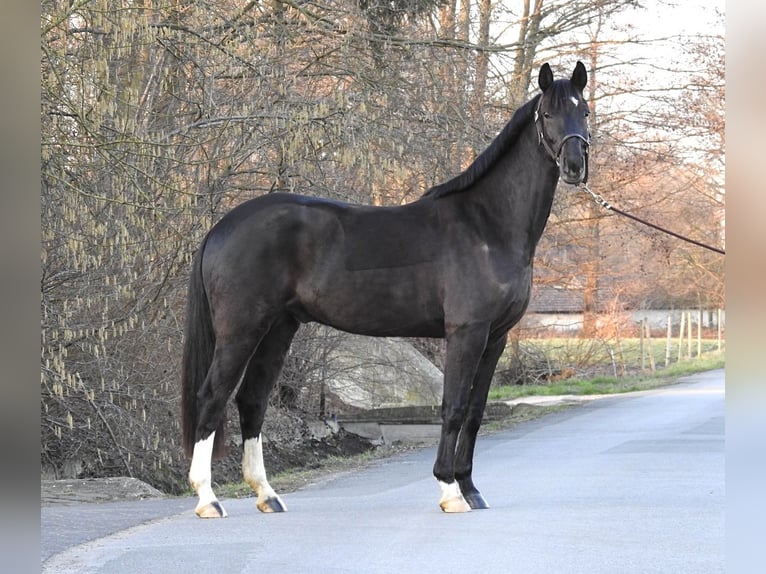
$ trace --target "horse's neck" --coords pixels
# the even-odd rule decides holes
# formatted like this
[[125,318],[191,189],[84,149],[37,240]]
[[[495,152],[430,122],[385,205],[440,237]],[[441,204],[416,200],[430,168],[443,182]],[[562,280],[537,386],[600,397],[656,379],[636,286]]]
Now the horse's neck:
[[496,230],[499,237],[505,242],[515,244],[520,240],[519,235],[523,235],[532,255],[546,224],[551,209],[558,178],[558,170],[540,148],[534,126],[530,125],[511,148],[477,184],[477,189],[468,192],[465,196],[477,201],[484,202],[486,215],[489,219],[488,224]]

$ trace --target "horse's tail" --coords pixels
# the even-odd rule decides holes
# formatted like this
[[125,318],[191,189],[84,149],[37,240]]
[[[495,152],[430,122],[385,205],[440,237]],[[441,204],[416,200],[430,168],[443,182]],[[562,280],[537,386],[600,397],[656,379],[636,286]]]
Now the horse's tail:
[[[213,358],[215,339],[209,304],[202,276],[202,260],[207,238],[206,236],[195,256],[189,281],[181,374],[182,380],[181,402],[183,445],[186,456],[191,458],[197,437],[196,432],[199,417],[197,396],[204,383]],[[224,423],[223,420],[214,438],[214,455],[219,456],[223,454],[224,438]]]

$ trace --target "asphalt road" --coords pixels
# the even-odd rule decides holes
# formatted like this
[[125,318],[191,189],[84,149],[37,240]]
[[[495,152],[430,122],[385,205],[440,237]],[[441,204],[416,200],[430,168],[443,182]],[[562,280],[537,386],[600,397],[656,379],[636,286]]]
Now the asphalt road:
[[194,517],[192,498],[42,508],[41,529],[42,573],[87,573],[188,572],[193,574],[255,572],[300,574],[347,573],[589,573],[724,573],[724,372],[720,370],[685,378],[682,383],[663,389],[597,400],[496,434],[480,437],[475,458],[475,481],[493,508],[459,515],[445,515],[438,508],[438,486],[430,474],[436,449],[430,448],[376,463],[371,468],[283,495],[290,512],[276,515],[259,514],[252,499],[222,500],[230,516],[226,520],[206,521]]

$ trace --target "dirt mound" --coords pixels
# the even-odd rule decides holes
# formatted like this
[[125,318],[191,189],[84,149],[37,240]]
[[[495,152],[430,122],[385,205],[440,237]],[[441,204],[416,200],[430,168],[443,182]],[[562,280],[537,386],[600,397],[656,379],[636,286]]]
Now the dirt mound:
[[266,446],[264,454],[265,464],[272,474],[294,468],[317,468],[326,459],[330,457],[349,457],[364,453],[374,448],[370,441],[352,433],[341,430],[322,439],[312,439],[290,448],[284,448],[274,444]]

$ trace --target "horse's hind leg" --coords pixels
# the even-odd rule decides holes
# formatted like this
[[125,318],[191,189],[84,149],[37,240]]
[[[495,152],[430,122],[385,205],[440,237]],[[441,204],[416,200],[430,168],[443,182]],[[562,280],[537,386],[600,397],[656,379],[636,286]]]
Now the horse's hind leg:
[[225,414],[226,405],[237,384],[258,341],[257,337],[240,336],[234,343],[231,339],[220,338],[216,343],[213,359],[202,388],[197,397],[199,415],[196,432],[196,437],[189,474],[189,481],[199,498],[195,513],[202,518],[219,518],[228,515],[218,501],[212,489],[211,467],[215,434]]
[[455,476],[463,496],[472,509],[485,509],[490,507],[474,484],[472,478],[472,472],[474,452],[477,435],[481,425],[491,382],[497,363],[505,347],[506,338],[504,333],[501,337],[491,340],[488,344],[483,354],[473,382],[468,409],[460,434],[456,452],[455,465]]
[[239,411],[243,443],[243,451],[242,466],[244,479],[258,496],[256,506],[262,512],[282,512],[287,510],[286,505],[268,483],[263,459],[261,431],[270,393],[281,372],[284,360],[299,324],[294,318],[287,316],[276,321],[261,342],[250,361],[236,398]]

